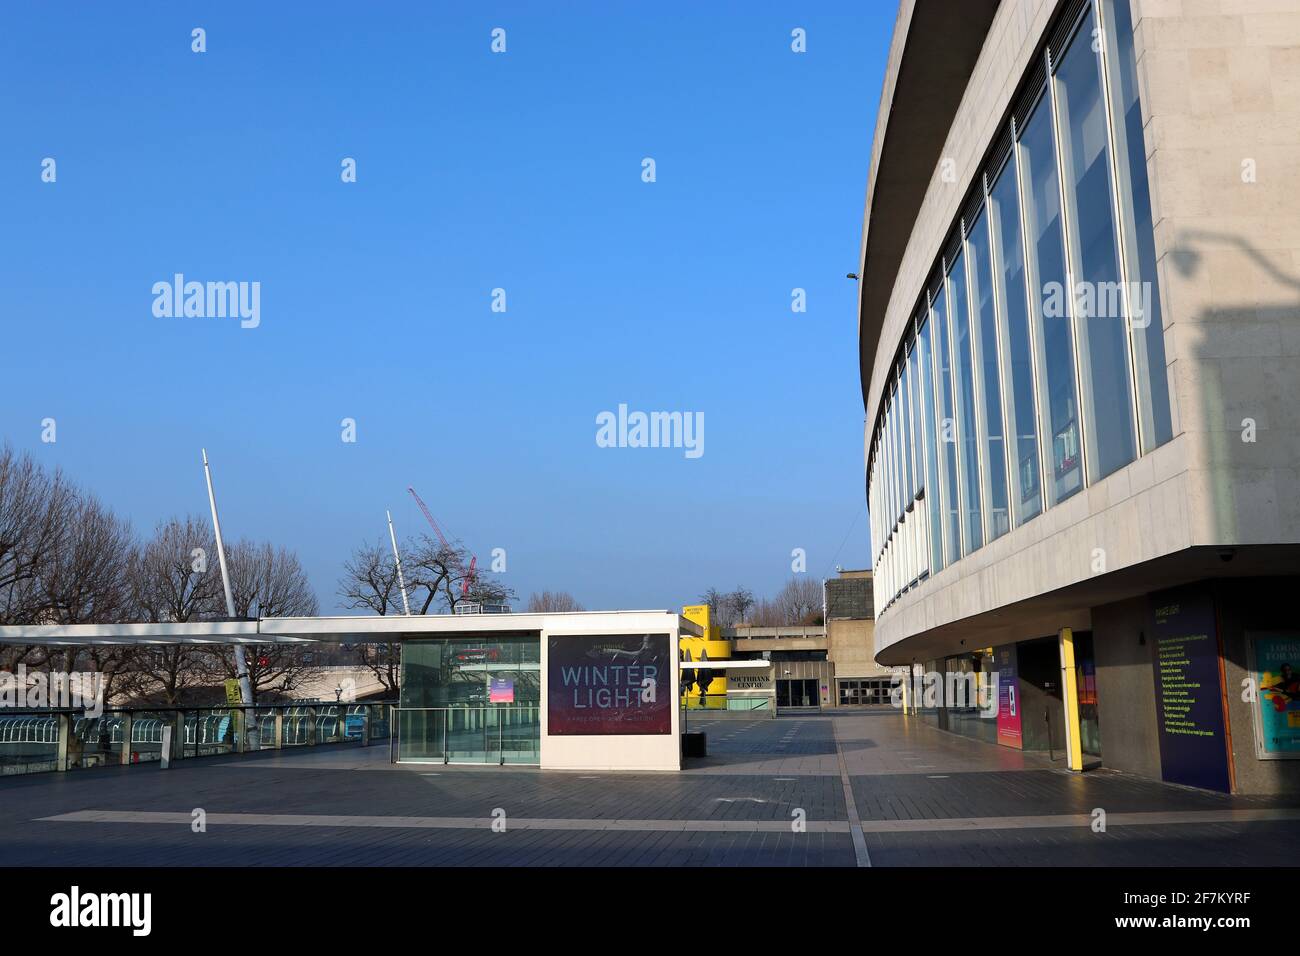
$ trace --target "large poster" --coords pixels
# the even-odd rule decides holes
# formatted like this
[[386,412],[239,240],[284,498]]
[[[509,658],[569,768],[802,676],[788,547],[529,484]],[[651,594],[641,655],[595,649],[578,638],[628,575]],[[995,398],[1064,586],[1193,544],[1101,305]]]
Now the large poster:
[[1257,690],[1256,717],[1257,756],[1267,759],[1300,756],[1300,641],[1300,634],[1255,633],[1247,635],[1251,653],[1251,669]]
[[1015,644],[994,648],[994,664],[998,678],[997,742],[1001,745],[1023,750],[1017,666],[1017,652]]
[[672,669],[674,662],[669,634],[610,636],[550,636],[548,642],[548,733],[552,735],[643,735],[671,733]]
[[1217,630],[1213,598],[1202,589],[1186,588],[1152,594],[1149,599],[1158,732],[1163,779],[1169,782],[1228,792],[1230,787]]

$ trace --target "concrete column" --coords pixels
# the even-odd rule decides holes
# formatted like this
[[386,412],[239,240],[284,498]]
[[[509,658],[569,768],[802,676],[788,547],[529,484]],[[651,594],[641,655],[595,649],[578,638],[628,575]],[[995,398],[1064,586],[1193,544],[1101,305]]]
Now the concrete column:
[[[173,730],[171,745],[171,758],[176,759],[184,759],[185,735],[185,718],[184,711],[179,710],[174,713]],[[198,729],[196,725],[196,734]]]
[[128,711],[124,713],[121,724],[122,730],[122,736],[121,763],[127,765],[131,763],[133,724],[133,714]]
[[69,769],[70,744],[73,726],[71,714],[61,713],[56,716],[58,732],[58,740],[56,764],[56,770],[62,772]]
[[307,708],[307,746],[315,746],[317,743],[317,724],[316,726],[317,710],[314,706]]

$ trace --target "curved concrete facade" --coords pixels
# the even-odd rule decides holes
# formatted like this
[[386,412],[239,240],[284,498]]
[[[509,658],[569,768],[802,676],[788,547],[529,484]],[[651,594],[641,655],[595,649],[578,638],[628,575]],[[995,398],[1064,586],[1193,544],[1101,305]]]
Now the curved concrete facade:
[[[1132,0],[1175,438],[916,586],[878,614],[876,637],[880,663],[901,664],[959,646],[1088,625],[1088,607],[1205,576],[1297,573],[1300,536],[1300,428],[1292,397],[1300,393],[1300,208],[1287,169],[1300,137],[1300,9],[1266,2],[1233,4],[1239,13],[1203,16],[1185,12],[1206,6],[1169,0]],[[919,19],[916,3],[900,7],[875,143],[864,238],[859,323],[868,437],[879,411],[884,384],[922,289],[991,143],[1004,124],[1018,85],[1033,64],[1060,4],[1052,0],[1019,0],[999,6],[984,31],[982,15]],[[889,150],[891,137],[911,134],[901,117],[929,109],[934,82],[953,82],[952,63],[941,55],[946,36],[963,54],[974,36],[982,39],[955,109],[933,162]],[[912,217],[880,225],[871,199],[907,176],[925,187]],[[890,258],[901,234],[906,247],[893,270],[872,266]],[[917,28],[942,33],[912,53]],[[1224,564],[1221,547],[1257,545]],[[1254,419],[1256,442],[1242,442],[1243,419]],[[945,182],[937,158],[951,159],[955,181]],[[1243,183],[1243,161],[1254,159],[1257,179]],[[1105,552],[1105,572],[1095,570],[1094,548]]]

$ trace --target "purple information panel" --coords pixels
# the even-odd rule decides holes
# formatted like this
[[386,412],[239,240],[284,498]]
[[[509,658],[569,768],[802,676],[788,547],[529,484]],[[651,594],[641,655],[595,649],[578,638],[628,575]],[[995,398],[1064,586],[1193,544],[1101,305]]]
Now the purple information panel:
[[1169,782],[1228,792],[1230,787],[1215,606],[1211,595],[1199,588],[1183,588],[1150,595],[1150,644],[1153,655],[1157,723],[1163,780]]
[[608,636],[550,636],[548,640],[548,735],[635,735],[670,734],[673,699],[671,669],[674,663],[669,634]]

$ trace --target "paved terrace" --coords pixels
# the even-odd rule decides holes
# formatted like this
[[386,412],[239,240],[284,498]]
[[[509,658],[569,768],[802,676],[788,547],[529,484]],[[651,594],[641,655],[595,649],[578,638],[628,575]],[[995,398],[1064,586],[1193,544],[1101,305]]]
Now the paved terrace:
[[[1026,755],[951,735],[891,711],[800,716],[770,720],[691,720],[691,729],[707,729],[711,756],[679,774],[544,772],[531,768],[390,766],[387,747],[360,747],[181,761],[166,772],[152,765],[0,779],[0,865],[312,865],[640,865],[673,866],[754,865],[838,866],[979,865],[1291,865],[1300,839],[1300,798],[1235,798],[1147,781],[1104,770],[1073,776],[1041,755]],[[1092,832],[1092,809],[1107,811],[1107,832]],[[193,809],[206,810],[207,832],[191,832]],[[505,811],[506,832],[492,832],[491,823],[496,809]],[[806,814],[806,833],[791,832],[796,809]]]

